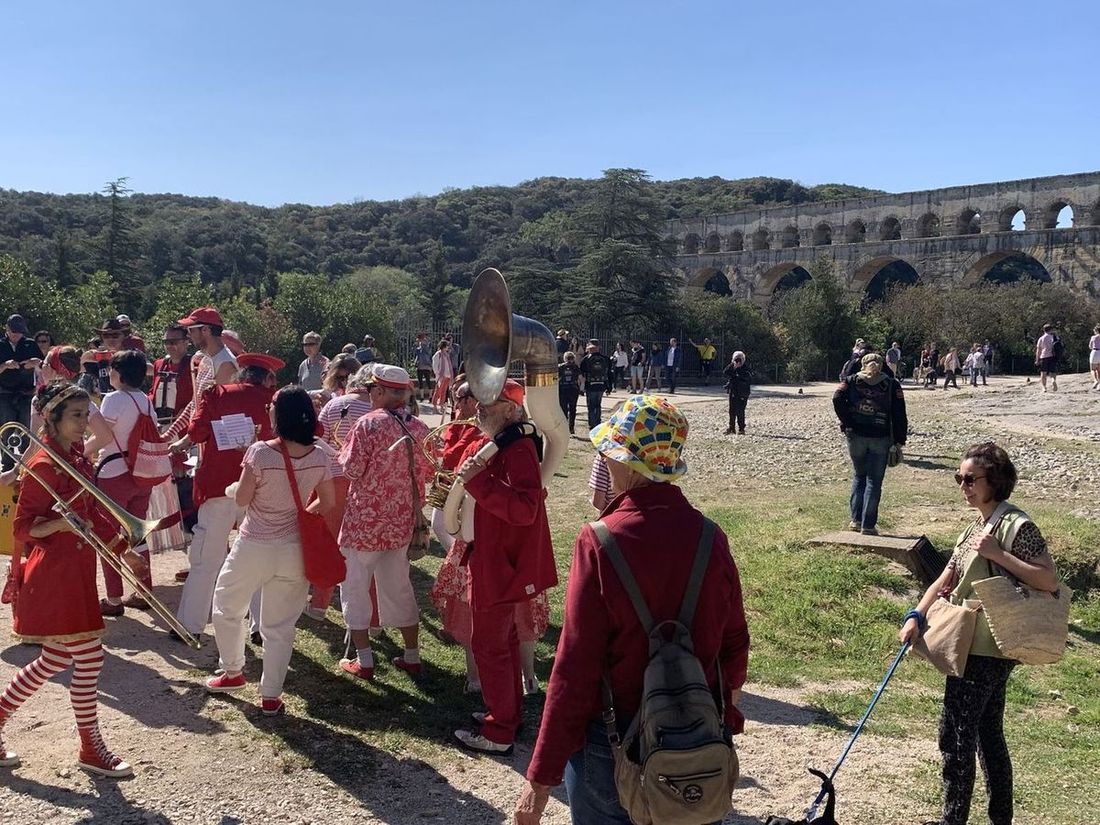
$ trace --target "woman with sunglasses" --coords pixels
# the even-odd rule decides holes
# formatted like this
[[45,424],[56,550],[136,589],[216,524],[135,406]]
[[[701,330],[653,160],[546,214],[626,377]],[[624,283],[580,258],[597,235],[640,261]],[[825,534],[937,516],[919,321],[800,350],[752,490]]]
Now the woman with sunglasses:
[[[961,534],[944,572],[926,591],[916,608],[908,614],[898,637],[902,643],[916,641],[925,628],[927,612],[939,597],[947,598],[956,605],[974,597],[973,581],[1006,574],[1036,589],[1053,592],[1060,588],[1057,573],[1041,532],[1028,515],[1008,501],[1017,481],[1017,471],[1005,450],[991,441],[972,446],[966,453],[954,478],[968,507],[978,511],[977,517]],[[1013,819],[1012,766],[1003,730],[1006,684],[1017,661],[1006,658],[997,647],[983,613],[979,612],[974,638],[962,677],[947,676],[938,743],[943,757],[943,814],[937,825],[967,825],[976,772],[974,755],[980,754],[989,799],[988,812],[991,825],[1010,825]]]

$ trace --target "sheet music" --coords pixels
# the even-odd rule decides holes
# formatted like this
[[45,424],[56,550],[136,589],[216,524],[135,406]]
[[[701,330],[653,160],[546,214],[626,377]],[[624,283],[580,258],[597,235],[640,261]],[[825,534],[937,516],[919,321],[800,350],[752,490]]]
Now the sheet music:
[[242,413],[234,413],[212,421],[211,426],[217,448],[223,450],[244,449],[251,445],[256,439],[256,428],[252,419]]

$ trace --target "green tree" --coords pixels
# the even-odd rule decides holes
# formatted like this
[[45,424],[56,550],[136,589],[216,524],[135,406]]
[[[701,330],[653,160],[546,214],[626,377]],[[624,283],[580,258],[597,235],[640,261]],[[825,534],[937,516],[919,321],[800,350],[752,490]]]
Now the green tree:
[[858,301],[848,294],[836,276],[832,262],[822,255],[810,267],[811,280],[805,284],[782,294],[774,301],[770,309],[772,318],[777,322],[777,332],[785,345],[789,378],[796,380],[835,377],[850,353],[858,324]]
[[140,306],[142,280],[137,277],[136,262],[140,250],[134,234],[134,229],[127,199],[132,191],[126,184],[129,178],[121,177],[107,183],[101,191],[108,196],[109,216],[100,239],[100,266],[110,278],[122,287],[121,300],[126,312],[136,314]]
[[441,241],[435,241],[431,246],[428,256],[426,272],[422,280],[424,293],[428,307],[429,318],[435,328],[441,328],[449,322],[451,313],[450,295],[453,291],[447,271],[444,249]]

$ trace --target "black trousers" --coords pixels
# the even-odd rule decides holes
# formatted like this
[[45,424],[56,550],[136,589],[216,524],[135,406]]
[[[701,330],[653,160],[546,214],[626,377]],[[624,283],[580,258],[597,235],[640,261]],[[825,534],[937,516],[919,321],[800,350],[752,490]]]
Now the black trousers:
[[586,390],[586,397],[588,426],[589,430],[593,429],[601,422],[602,412],[602,401],[604,393],[604,387],[593,390]]
[[748,398],[739,398],[731,395],[729,398],[729,430],[733,431],[736,429],[743,434],[745,430],[745,412]]
[[704,385],[709,385],[709,379],[711,375],[713,360],[701,360],[701,375]]
[[979,756],[988,794],[988,815],[991,825],[1011,825],[1013,817],[1013,775],[1011,761],[1003,731],[1006,686],[1015,661],[971,655],[962,678],[947,676],[939,735],[939,747],[943,757],[943,810],[942,825],[967,825],[976,775],[975,755]]
[[667,367],[666,369],[669,388],[669,393],[675,393],[678,376],[678,369],[673,367]]
[[570,433],[574,433],[579,393],[579,389],[575,387],[559,387],[559,402],[564,415],[567,419]]

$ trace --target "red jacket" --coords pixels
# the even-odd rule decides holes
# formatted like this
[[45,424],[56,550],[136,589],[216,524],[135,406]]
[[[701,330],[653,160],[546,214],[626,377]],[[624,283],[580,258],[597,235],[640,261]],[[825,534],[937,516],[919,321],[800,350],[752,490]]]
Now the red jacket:
[[187,433],[193,443],[201,445],[198,466],[195,473],[193,497],[196,508],[205,500],[224,496],[226,487],[240,478],[242,462],[244,454],[240,449],[219,450],[213,437],[212,422],[230,414],[237,413],[246,415],[260,428],[256,440],[267,440],[275,437],[270,421],[269,408],[274,394],[272,389],[256,385],[239,383],[210,387],[200,398],[195,412],[188,426]]
[[181,412],[193,399],[193,381],[190,365],[190,359],[185,357],[177,364],[173,365],[168,357],[155,360],[154,365],[154,372],[149,397],[155,408],[160,409],[163,393],[161,387],[167,380],[173,380],[176,385],[174,404],[172,410],[173,418]]
[[494,456],[484,470],[471,479],[465,488],[475,500],[473,549],[469,557],[470,599],[472,610],[487,610],[498,606],[526,601],[558,583],[545,504],[546,491],[542,487],[539,461],[534,443],[531,438],[520,438]]
[[[648,640],[626,592],[591,528],[585,525],[577,539],[567,587],[562,628],[546,698],[539,735],[527,775],[534,782],[552,786],[560,783],[568,757],[583,747],[587,725],[602,721],[601,678],[608,668],[617,718],[624,729],[640,706],[644,671],[649,661]],[[681,490],[672,484],[652,484],[625,492],[611,502],[602,517],[623,553],[656,623],[677,617],[702,529],[702,514],[688,503]],[[713,689],[720,669],[725,696],[726,724],[737,734],[743,729],[744,718],[731,701],[732,692],[742,686],[746,679],[749,639],[738,572],[722,530],[717,530],[691,630],[695,653],[703,665]]]

